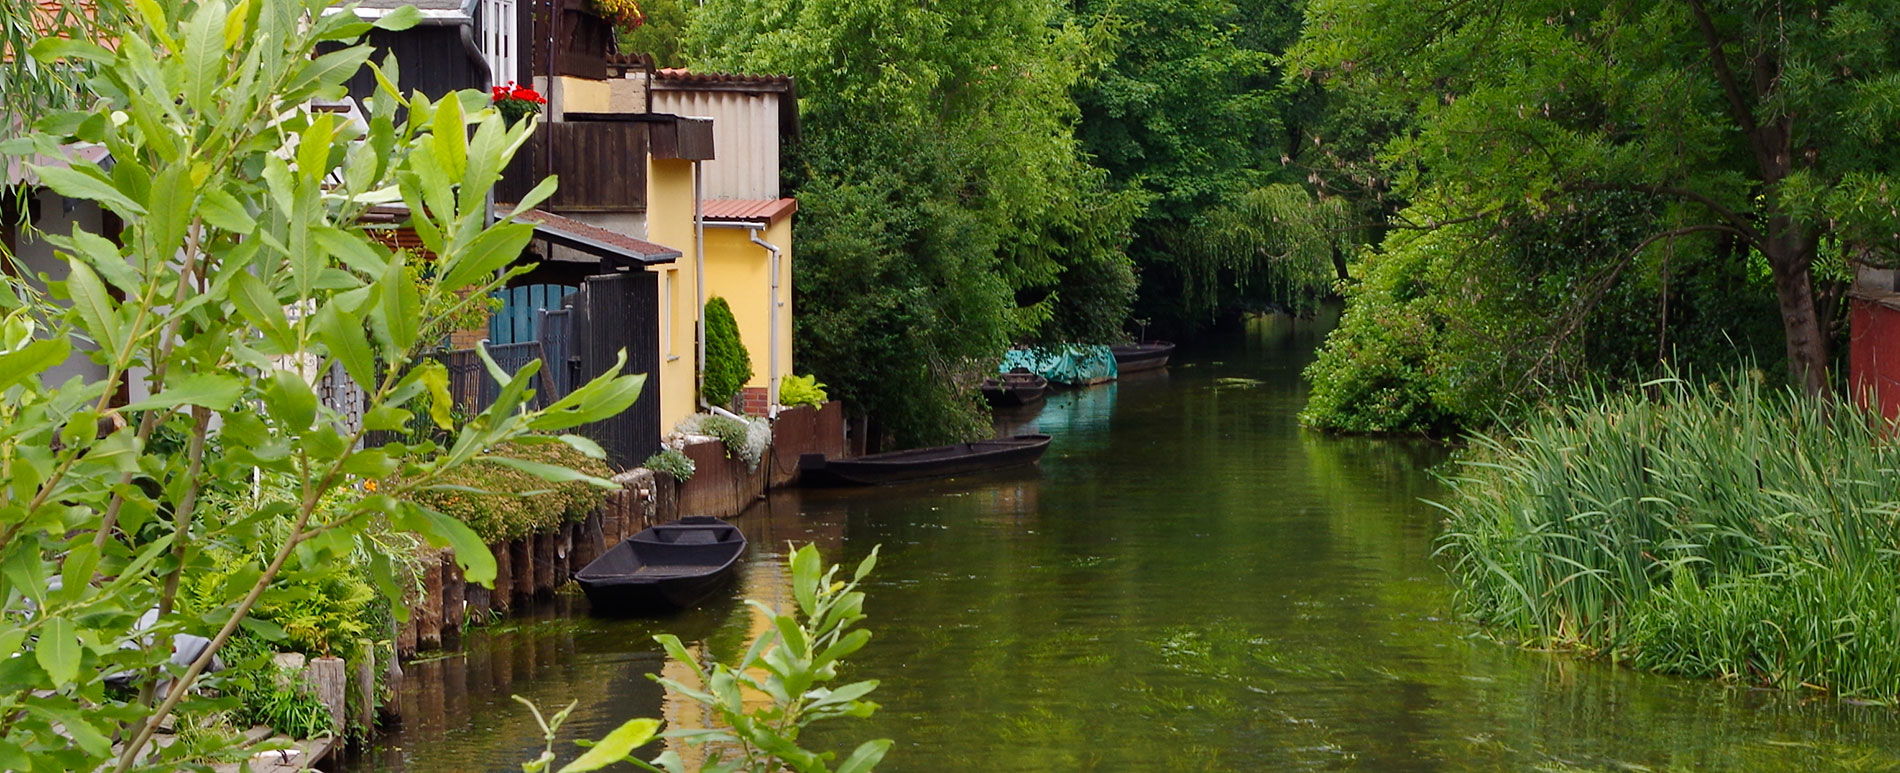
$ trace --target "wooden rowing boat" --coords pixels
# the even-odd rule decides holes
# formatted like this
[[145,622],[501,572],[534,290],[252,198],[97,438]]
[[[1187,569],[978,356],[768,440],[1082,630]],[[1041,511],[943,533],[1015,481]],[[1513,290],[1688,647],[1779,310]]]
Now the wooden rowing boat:
[[829,459],[823,454],[805,454],[800,457],[801,482],[811,485],[876,485],[944,477],[1036,463],[1052,441],[1049,435],[1030,434],[967,443],[884,453],[844,459]]
[[1119,373],[1123,374],[1158,369],[1166,366],[1175,345],[1170,342],[1157,341],[1135,344],[1110,346]]
[[708,597],[729,579],[748,542],[740,531],[725,521],[707,516],[687,516],[677,521],[650,527],[624,540],[574,574],[596,613],[611,615],[648,614],[690,608]]
[[1049,387],[1049,382],[1044,378],[1033,373],[1023,372],[1008,372],[984,381],[981,388],[986,399],[993,408],[1017,407],[1031,404],[1044,398]]

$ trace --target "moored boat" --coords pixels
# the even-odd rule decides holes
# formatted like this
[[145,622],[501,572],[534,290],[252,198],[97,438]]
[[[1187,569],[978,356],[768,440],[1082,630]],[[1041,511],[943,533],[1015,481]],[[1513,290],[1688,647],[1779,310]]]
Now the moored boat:
[[678,521],[649,527],[622,541],[573,575],[597,613],[612,615],[648,614],[690,608],[706,598],[729,580],[746,546],[746,539],[737,528],[722,520],[707,516],[687,516]]
[[1129,373],[1157,369],[1166,366],[1176,344],[1163,341],[1153,341],[1141,343],[1115,346],[1110,347],[1120,373]]
[[801,481],[808,484],[859,485],[875,485],[937,478],[1036,463],[1052,441],[1049,435],[1028,434],[967,443],[883,453],[845,459],[829,459],[823,454],[803,454],[800,459]]
[[1001,408],[1028,405],[1044,398],[1050,383],[1041,376],[1026,372],[1008,372],[999,374],[994,378],[986,379],[980,388],[991,407]]

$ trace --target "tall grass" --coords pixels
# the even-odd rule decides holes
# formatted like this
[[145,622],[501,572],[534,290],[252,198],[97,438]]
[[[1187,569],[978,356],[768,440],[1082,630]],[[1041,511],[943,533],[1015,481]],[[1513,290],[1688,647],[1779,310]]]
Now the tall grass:
[[1900,506],[1900,448],[1853,408],[1759,387],[1740,377],[1707,386],[1666,379],[1629,395],[1589,391],[1527,420],[1510,434],[1478,436],[1449,479],[1448,529],[1439,542],[1468,611],[1498,634],[1530,646],[1580,649],[1623,659],[1653,670],[1787,687],[1808,686],[1885,702],[1900,697]]

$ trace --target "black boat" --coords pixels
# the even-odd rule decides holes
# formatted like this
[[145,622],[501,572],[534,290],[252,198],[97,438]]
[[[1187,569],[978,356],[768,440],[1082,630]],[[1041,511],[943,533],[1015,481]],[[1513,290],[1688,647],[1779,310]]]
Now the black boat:
[[1045,452],[1051,440],[1049,435],[1030,434],[968,443],[876,454],[846,459],[827,459],[824,454],[805,454],[800,457],[801,482],[808,484],[859,485],[875,485],[936,478],[1035,463]]
[[985,379],[981,387],[984,396],[991,406],[999,408],[1023,406],[1043,399],[1049,387],[1049,382],[1041,376],[1024,371],[1013,371],[999,374],[996,378]]
[[1156,341],[1143,343],[1111,346],[1111,351],[1116,361],[1118,372],[1122,374],[1152,370],[1165,367],[1175,346],[1172,342]]
[[748,541],[737,528],[722,520],[708,516],[687,516],[677,521],[650,527],[621,542],[574,574],[596,612],[611,615],[645,614],[690,608],[715,591],[728,580]]

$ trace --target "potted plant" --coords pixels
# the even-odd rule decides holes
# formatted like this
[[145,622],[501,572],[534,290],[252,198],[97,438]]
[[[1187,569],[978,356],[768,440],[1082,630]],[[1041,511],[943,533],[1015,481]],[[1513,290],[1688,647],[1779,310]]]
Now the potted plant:
[[529,116],[541,113],[542,107],[547,101],[541,94],[530,88],[519,86],[512,80],[505,84],[491,88],[491,102],[504,118],[507,124],[511,126]]
[[644,24],[645,18],[637,0],[588,0],[588,6],[591,11],[602,18],[611,22],[618,31],[625,32],[631,31]]

